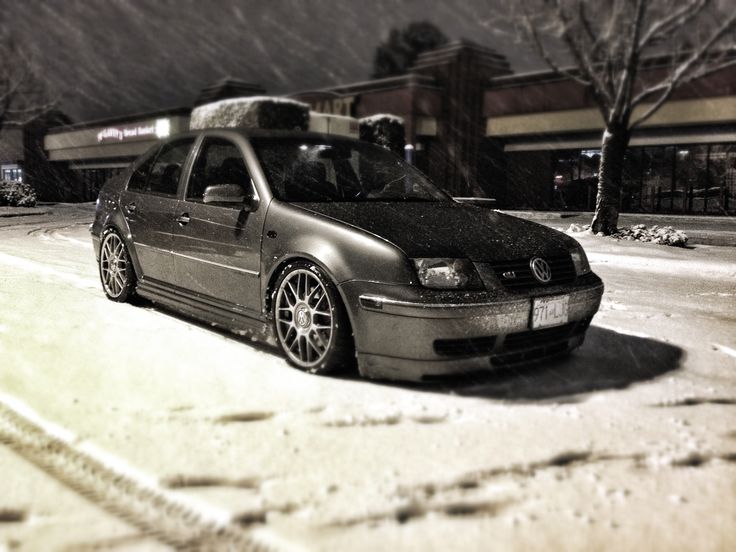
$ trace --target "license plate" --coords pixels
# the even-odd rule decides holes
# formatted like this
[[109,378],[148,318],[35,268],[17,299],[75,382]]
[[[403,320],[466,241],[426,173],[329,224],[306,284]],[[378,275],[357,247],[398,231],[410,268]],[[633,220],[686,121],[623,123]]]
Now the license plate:
[[563,296],[559,297],[550,297],[534,299],[532,307],[532,315],[531,328],[534,329],[546,327],[562,325],[568,323],[568,304],[569,296]]

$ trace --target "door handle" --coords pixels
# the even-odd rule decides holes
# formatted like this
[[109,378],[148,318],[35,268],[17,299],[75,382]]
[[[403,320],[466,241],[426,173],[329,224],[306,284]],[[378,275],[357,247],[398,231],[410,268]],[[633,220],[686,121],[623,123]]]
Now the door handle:
[[180,215],[180,216],[176,218],[176,222],[183,226],[189,223],[191,219],[188,213],[184,213]]
[[135,203],[134,202],[128,203],[130,204],[125,205],[125,209],[128,213],[132,213],[136,211],[137,208]]

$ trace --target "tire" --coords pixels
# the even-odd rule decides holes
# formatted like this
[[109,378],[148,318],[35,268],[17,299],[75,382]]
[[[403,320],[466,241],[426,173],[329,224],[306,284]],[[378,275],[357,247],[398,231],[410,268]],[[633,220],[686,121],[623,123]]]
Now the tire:
[[135,273],[127,247],[118,232],[113,229],[107,229],[102,233],[99,266],[99,274],[103,289],[108,299],[117,302],[129,302],[134,296],[137,279]]
[[354,350],[352,334],[347,314],[334,284],[317,265],[307,261],[295,261],[284,268],[275,285],[272,304],[273,308],[274,332],[279,345],[289,363],[306,372],[317,374],[333,373],[354,364]]

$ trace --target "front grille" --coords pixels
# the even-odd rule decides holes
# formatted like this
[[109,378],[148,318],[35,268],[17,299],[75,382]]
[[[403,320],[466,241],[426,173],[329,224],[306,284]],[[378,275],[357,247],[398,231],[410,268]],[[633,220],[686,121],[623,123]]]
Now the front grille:
[[454,339],[449,339],[435,340],[434,345],[435,353],[439,355],[456,357],[475,356],[493,353],[492,352],[495,346],[496,336],[483,336],[485,337]]
[[[575,268],[570,255],[563,255],[542,257],[549,265],[551,270],[551,281],[545,284],[538,281],[534,276],[530,267],[531,258],[526,258],[495,262],[491,264],[497,278],[509,290],[524,290],[543,286],[560,285],[573,283],[576,277]],[[504,274],[514,273],[515,277],[505,277]]]
[[501,366],[529,362],[553,356],[567,351],[569,346],[568,340],[585,332],[591,321],[591,317],[583,320],[556,327],[513,333],[506,336],[500,353],[492,357],[491,361],[494,366]]
[[569,338],[578,333],[579,322],[574,322],[559,326],[508,334],[504,340],[503,347],[504,351],[513,351],[523,349],[529,349],[543,347],[551,343],[558,342]]

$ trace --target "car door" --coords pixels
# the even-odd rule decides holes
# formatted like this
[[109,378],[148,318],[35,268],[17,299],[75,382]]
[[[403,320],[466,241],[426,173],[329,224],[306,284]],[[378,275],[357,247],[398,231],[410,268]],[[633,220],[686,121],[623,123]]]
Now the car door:
[[246,195],[258,198],[241,149],[233,140],[216,136],[205,136],[197,149],[186,188],[184,200],[179,203],[178,221],[175,225],[173,243],[174,265],[177,285],[189,291],[248,309],[256,315],[261,311],[260,282],[260,252],[265,209],[248,210],[242,205],[204,204],[204,193],[208,186],[223,184],[236,184],[242,187]]
[[121,196],[121,203],[131,234],[137,256],[142,272],[139,276],[144,280],[154,280],[174,284],[174,267],[171,253],[173,228],[178,206],[177,194],[180,177],[195,138],[189,137],[164,144],[157,153],[139,165],[133,173],[126,189]]

